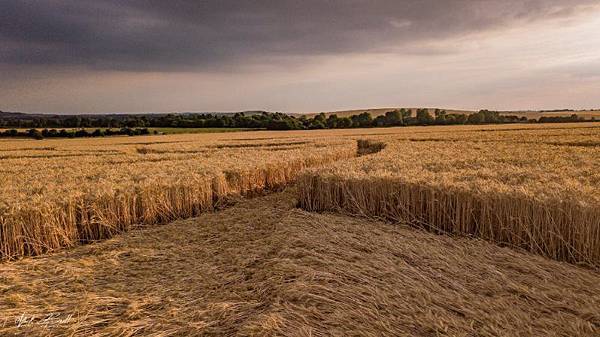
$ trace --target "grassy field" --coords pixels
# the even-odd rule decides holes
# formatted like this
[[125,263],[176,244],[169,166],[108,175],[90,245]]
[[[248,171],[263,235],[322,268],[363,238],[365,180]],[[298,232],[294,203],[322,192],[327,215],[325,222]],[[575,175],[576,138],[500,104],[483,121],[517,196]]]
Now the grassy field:
[[[275,335],[306,336],[363,332],[368,335],[469,335],[492,336],[516,335],[597,336],[600,332],[600,207],[600,126],[595,123],[446,126],[298,131],[264,131],[165,135],[84,139],[0,140],[0,256],[0,335]],[[57,313],[63,320],[55,324],[13,324],[22,315],[37,323],[49,313]]]

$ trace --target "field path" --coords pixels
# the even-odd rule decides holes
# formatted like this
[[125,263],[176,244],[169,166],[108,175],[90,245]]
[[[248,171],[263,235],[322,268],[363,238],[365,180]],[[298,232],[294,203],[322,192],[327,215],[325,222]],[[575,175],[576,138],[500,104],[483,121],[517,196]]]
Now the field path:
[[335,215],[309,213],[296,209],[293,190],[243,201],[228,209],[144,230],[135,230],[106,241],[40,257],[0,264],[0,335],[41,336],[45,335],[110,336],[270,335],[309,336],[358,334],[395,336],[410,335],[496,336],[515,335],[550,336],[558,335],[597,336],[600,332],[600,276],[597,272],[519,252],[477,240],[440,236],[396,225]]

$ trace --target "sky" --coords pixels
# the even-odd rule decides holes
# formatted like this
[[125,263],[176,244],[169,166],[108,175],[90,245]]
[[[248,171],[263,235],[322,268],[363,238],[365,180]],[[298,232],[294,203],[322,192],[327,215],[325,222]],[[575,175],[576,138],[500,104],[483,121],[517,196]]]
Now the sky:
[[0,111],[64,113],[164,112],[263,110],[289,112],[312,112],[381,107],[437,107],[463,109],[524,110],[571,108],[575,109],[600,108],[600,1],[594,0],[307,0],[237,1],[227,0],[2,0],[0,4]]

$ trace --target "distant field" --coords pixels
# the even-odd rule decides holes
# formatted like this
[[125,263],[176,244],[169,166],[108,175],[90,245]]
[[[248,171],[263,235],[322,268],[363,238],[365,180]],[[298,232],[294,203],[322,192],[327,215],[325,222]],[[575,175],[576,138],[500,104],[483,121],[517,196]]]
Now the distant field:
[[[566,117],[575,114],[589,120],[593,117],[600,120],[600,110],[589,111],[585,111],[566,111],[548,112],[526,111],[503,111],[499,113],[502,115],[513,115],[521,117],[524,116],[530,119],[538,119],[543,116]],[[327,115],[335,114],[339,117],[349,117],[353,115],[357,115],[364,112],[369,112],[374,117],[383,115],[388,111],[401,108],[377,108],[373,109],[363,109],[326,112],[324,113]],[[471,114],[477,111],[449,109],[445,109],[447,113],[456,114]],[[415,116],[417,108],[405,108],[411,110],[412,115]],[[428,108],[428,110],[432,115],[436,109],[434,108]],[[307,116],[312,117],[320,113],[308,113]]]

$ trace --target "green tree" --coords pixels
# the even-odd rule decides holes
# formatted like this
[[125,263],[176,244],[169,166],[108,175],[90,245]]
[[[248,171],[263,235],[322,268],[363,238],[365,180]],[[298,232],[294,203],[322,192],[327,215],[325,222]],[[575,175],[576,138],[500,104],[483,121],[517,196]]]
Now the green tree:
[[481,112],[474,113],[469,115],[466,122],[468,124],[483,124],[485,121],[485,115],[480,111]]
[[382,127],[391,125],[390,123],[389,125],[386,116],[382,115],[381,115],[375,118],[373,122],[373,125],[377,127]]
[[312,119],[309,125],[309,129],[326,129],[327,127],[325,123],[320,120],[322,119],[313,118],[315,119]]
[[314,117],[314,121],[315,120],[321,123],[325,124],[327,122],[326,119],[327,119],[325,113],[321,113],[317,115]]
[[360,114],[352,116],[353,127],[367,127],[372,126],[373,119],[372,118],[371,114],[368,112],[364,112]]
[[401,112],[402,111],[395,109],[397,110],[387,111],[385,114],[385,121],[386,125],[392,126],[396,126],[404,124],[403,123],[403,116]]
[[446,110],[435,109],[434,116],[435,114],[435,123],[438,124],[448,124],[447,118],[447,114]]
[[419,124],[424,125],[429,125],[433,124],[434,120],[434,119],[429,112],[428,109],[418,109],[417,111],[416,118]]
[[339,117],[335,114],[331,114],[327,119],[326,123],[327,127],[331,129],[339,127],[338,126]]
[[351,119],[347,117],[343,117],[338,119],[338,123],[337,124],[339,128],[351,128],[353,125],[352,119]]

